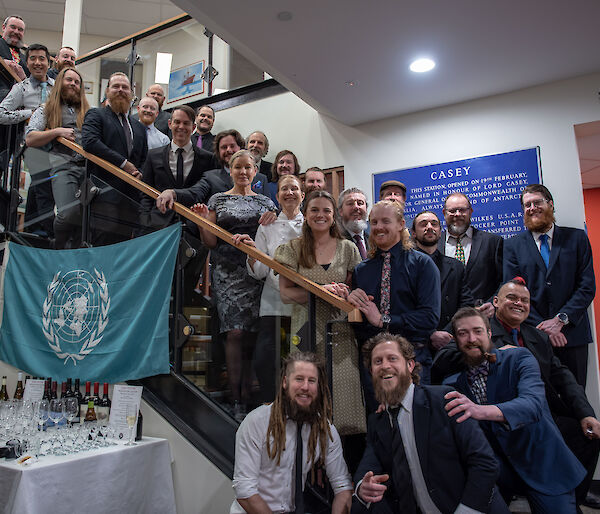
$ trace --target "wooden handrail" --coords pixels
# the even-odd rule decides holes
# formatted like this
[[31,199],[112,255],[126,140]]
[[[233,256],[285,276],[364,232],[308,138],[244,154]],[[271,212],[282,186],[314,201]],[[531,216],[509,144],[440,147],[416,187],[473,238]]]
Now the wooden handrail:
[[5,69],[12,77],[15,81],[16,82],[21,82],[22,80],[5,62],[4,58],[0,58],[0,63]]
[[[349,322],[358,322],[362,320],[361,312],[348,302],[278,262],[259,250],[243,243],[233,245],[232,240],[233,235],[215,224],[203,218],[176,201],[172,210],[200,226],[222,240],[234,246],[243,252],[266,265],[270,268],[332,305],[347,313]],[[87,152],[79,145],[60,136],[57,141],[108,171],[125,182],[131,185],[143,193],[155,199],[159,196],[160,192],[149,185],[103,159]]]

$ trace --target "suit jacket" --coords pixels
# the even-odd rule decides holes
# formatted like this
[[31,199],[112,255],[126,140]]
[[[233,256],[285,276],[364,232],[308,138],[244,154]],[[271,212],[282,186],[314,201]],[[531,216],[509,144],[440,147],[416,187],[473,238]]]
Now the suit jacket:
[[[109,106],[101,108],[92,108],[86,113],[82,130],[82,145],[84,150],[104,159],[118,167],[127,159],[140,171],[142,170],[148,150],[147,145],[146,131],[142,124],[130,115],[128,118],[133,134],[131,155],[128,155],[127,144],[123,127],[118,117]],[[137,190],[90,161],[88,161],[89,170],[114,188],[126,195],[138,199]]]
[[[202,149],[215,154],[214,144],[214,140],[215,136],[210,132],[202,136]],[[191,140],[194,146],[196,147],[199,136],[198,132],[194,132],[191,136]]]
[[[169,164],[169,151],[172,143],[149,151],[143,170],[143,181],[162,192],[167,189],[174,189],[178,186]],[[164,227],[176,221],[176,212],[170,209],[163,215],[156,207],[155,201],[147,195],[143,195],[141,202],[145,219],[142,223],[155,227]],[[189,188],[201,179],[205,171],[212,169],[213,155],[193,145],[194,155],[194,160],[190,171],[183,184],[183,188]],[[183,204],[189,207],[193,204]]]
[[[502,423],[485,421],[480,422],[494,451],[509,461],[522,480],[532,489],[547,495],[556,495],[566,493],[575,489],[586,475],[585,469],[568,448],[551,416],[544,394],[544,385],[540,376],[540,369],[534,356],[525,347],[506,350],[492,350],[497,356],[497,362],[491,363],[487,380],[487,399],[489,405],[496,405],[502,412],[507,422]],[[474,400],[467,379],[465,371],[458,376],[455,388]]]
[[[471,418],[460,424],[446,414],[444,397],[452,388],[436,386],[415,386],[413,404],[413,416],[415,441],[423,474],[431,499],[442,513],[454,512],[460,503],[481,512],[489,512],[498,469],[494,454],[477,422]],[[391,476],[384,497],[391,508],[391,512],[399,512],[397,505],[397,492],[407,485],[398,481],[397,463],[391,451],[393,433],[392,421],[387,411],[370,415],[368,423],[367,446],[354,478],[355,483],[362,479],[366,472],[371,471],[375,474],[387,473]],[[367,512],[355,498],[352,512]],[[508,512],[505,506],[502,512]]]
[[592,337],[587,309],[594,298],[596,289],[591,247],[587,236],[583,230],[555,225],[548,270],[547,270],[531,232],[527,230],[507,240],[505,246],[504,269],[504,280],[518,276],[524,277],[531,295],[531,306],[528,321],[535,326],[544,320],[552,318],[561,311],[568,315],[569,322],[562,330],[570,347],[592,343]]
[[[588,416],[595,416],[594,410],[588,401],[583,387],[578,384],[573,374],[553,353],[552,347],[546,334],[527,324],[523,324],[520,328],[521,337],[525,348],[529,350],[537,360],[544,385],[546,398],[552,417],[565,416],[580,420]],[[462,360],[462,355],[458,350],[455,343],[451,342],[436,355],[432,369],[432,376],[436,382],[441,382],[445,377],[464,370],[465,366]],[[490,321],[492,336],[492,341],[497,349],[507,345],[514,345],[512,336],[494,316]]]
[[268,181],[271,181],[272,177],[272,167],[273,163],[263,160],[261,160],[259,170],[260,173],[264,174],[267,178]]
[[[233,187],[233,181],[227,170],[221,168],[207,171],[197,183],[189,188],[185,189],[175,189],[178,201],[186,205],[192,205],[195,203],[207,203],[210,197],[216,193],[228,191]],[[256,193],[267,196],[266,192],[266,178],[262,173],[257,173],[252,182],[252,190]]]
[[[502,281],[503,240],[501,236],[493,233],[479,230],[473,227],[473,235],[469,259],[466,265],[466,282],[472,293],[474,299],[480,299],[484,301],[491,301]],[[445,251],[446,231],[443,231],[442,235],[438,243],[438,250],[445,256]]]
[[[369,243],[369,234],[370,232],[368,227],[364,232],[363,235],[363,240],[367,254],[370,248]],[[358,247],[355,240],[354,241],[353,236],[351,233],[344,229],[342,235],[347,239],[352,242]]]
[[[168,120],[171,119],[171,113],[164,111],[161,109],[154,123],[154,125],[158,130],[166,135],[171,139],[172,138],[172,134],[168,126]],[[139,116],[137,112],[131,115],[135,120],[139,121]]]
[[[14,84],[15,82],[13,78],[4,69],[0,75],[0,102],[4,99]],[[0,58],[13,60],[9,45],[4,38],[0,37]],[[26,65],[25,54],[19,50],[20,58],[19,64],[23,69],[27,77],[30,73]]]

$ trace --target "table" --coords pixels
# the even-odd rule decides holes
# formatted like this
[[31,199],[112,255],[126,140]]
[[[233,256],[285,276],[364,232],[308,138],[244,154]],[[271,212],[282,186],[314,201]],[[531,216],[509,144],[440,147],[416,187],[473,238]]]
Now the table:
[[176,514],[169,444],[167,440],[145,437],[135,446],[128,447],[121,445],[98,449],[67,456],[46,456],[28,466],[18,464],[14,461],[0,460],[0,510],[4,513],[27,514],[79,512],[90,514],[138,513],[143,514]]

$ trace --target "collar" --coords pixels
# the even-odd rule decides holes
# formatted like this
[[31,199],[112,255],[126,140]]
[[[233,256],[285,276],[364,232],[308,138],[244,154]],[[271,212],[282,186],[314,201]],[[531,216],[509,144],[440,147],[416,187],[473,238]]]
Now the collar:
[[[402,241],[400,241],[397,243],[387,251],[389,251],[393,257],[398,257],[405,251],[402,245]],[[382,255],[385,251],[378,248],[376,252],[376,255],[382,256]]]
[[193,146],[190,140],[185,146],[181,147],[174,143],[174,141],[171,141],[171,150],[174,154],[179,148],[183,148],[184,153],[186,153],[186,154],[191,151]]
[[[468,239],[472,240],[473,236],[473,228],[470,224],[465,233],[460,235],[461,238],[467,237]],[[451,238],[455,239],[456,241],[457,237],[449,233],[449,231],[446,231],[446,242]]]
[[31,84],[34,88],[38,87],[42,82],[46,82],[47,84],[51,86],[54,84],[54,80],[50,78],[46,75],[46,80],[44,81],[40,81],[34,77],[32,76],[28,77]]
[[[494,317],[494,318],[506,331],[509,335],[512,335],[513,326],[511,327],[495,316]],[[520,334],[520,326],[518,327],[514,327],[515,328],[516,328],[518,333]]]
[[545,232],[536,232],[532,231],[532,234],[536,242],[539,242],[539,239],[542,234],[547,234],[550,241],[552,241],[555,228],[555,224],[553,223],[549,230]]
[[414,383],[411,383],[405,394],[405,395],[401,402],[401,406],[408,412],[412,412],[414,395]]
[[[291,221],[303,221],[303,216],[302,212],[299,212],[295,217],[291,219]],[[284,220],[282,221],[289,220],[290,220],[285,214],[284,214],[283,209],[278,216],[277,220]]]

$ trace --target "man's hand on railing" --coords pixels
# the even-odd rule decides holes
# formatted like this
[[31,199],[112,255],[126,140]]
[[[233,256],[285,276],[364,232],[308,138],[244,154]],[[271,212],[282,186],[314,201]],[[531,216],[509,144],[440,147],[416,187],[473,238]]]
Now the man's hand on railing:
[[167,189],[161,193],[156,199],[156,206],[160,212],[164,214],[168,209],[172,209],[174,204],[176,200],[176,195],[173,189]]
[[347,301],[359,309],[371,324],[377,327],[382,327],[383,325],[381,314],[377,306],[373,301],[373,296],[367,295],[365,291],[359,288],[357,288],[348,295]]
[[346,300],[350,292],[348,286],[344,283],[332,283],[323,285],[323,288],[336,295]]
[[24,80],[26,77],[25,73],[23,69],[19,64],[12,60],[8,59],[4,59],[5,64],[21,79],[19,80]]
[[136,178],[141,179],[142,175],[140,171],[131,163],[131,162],[127,161],[126,162],[122,169]]
[[68,128],[58,127],[54,129],[53,130],[53,134],[55,138],[59,137],[63,137],[69,140],[74,141],[75,141],[75,133],[73,128]]
[[209,215],[209,211],[208,207],[204,204],[200,203],[197,203],[190,207],[190,210],[197,214],[203,218],[208,219]]

